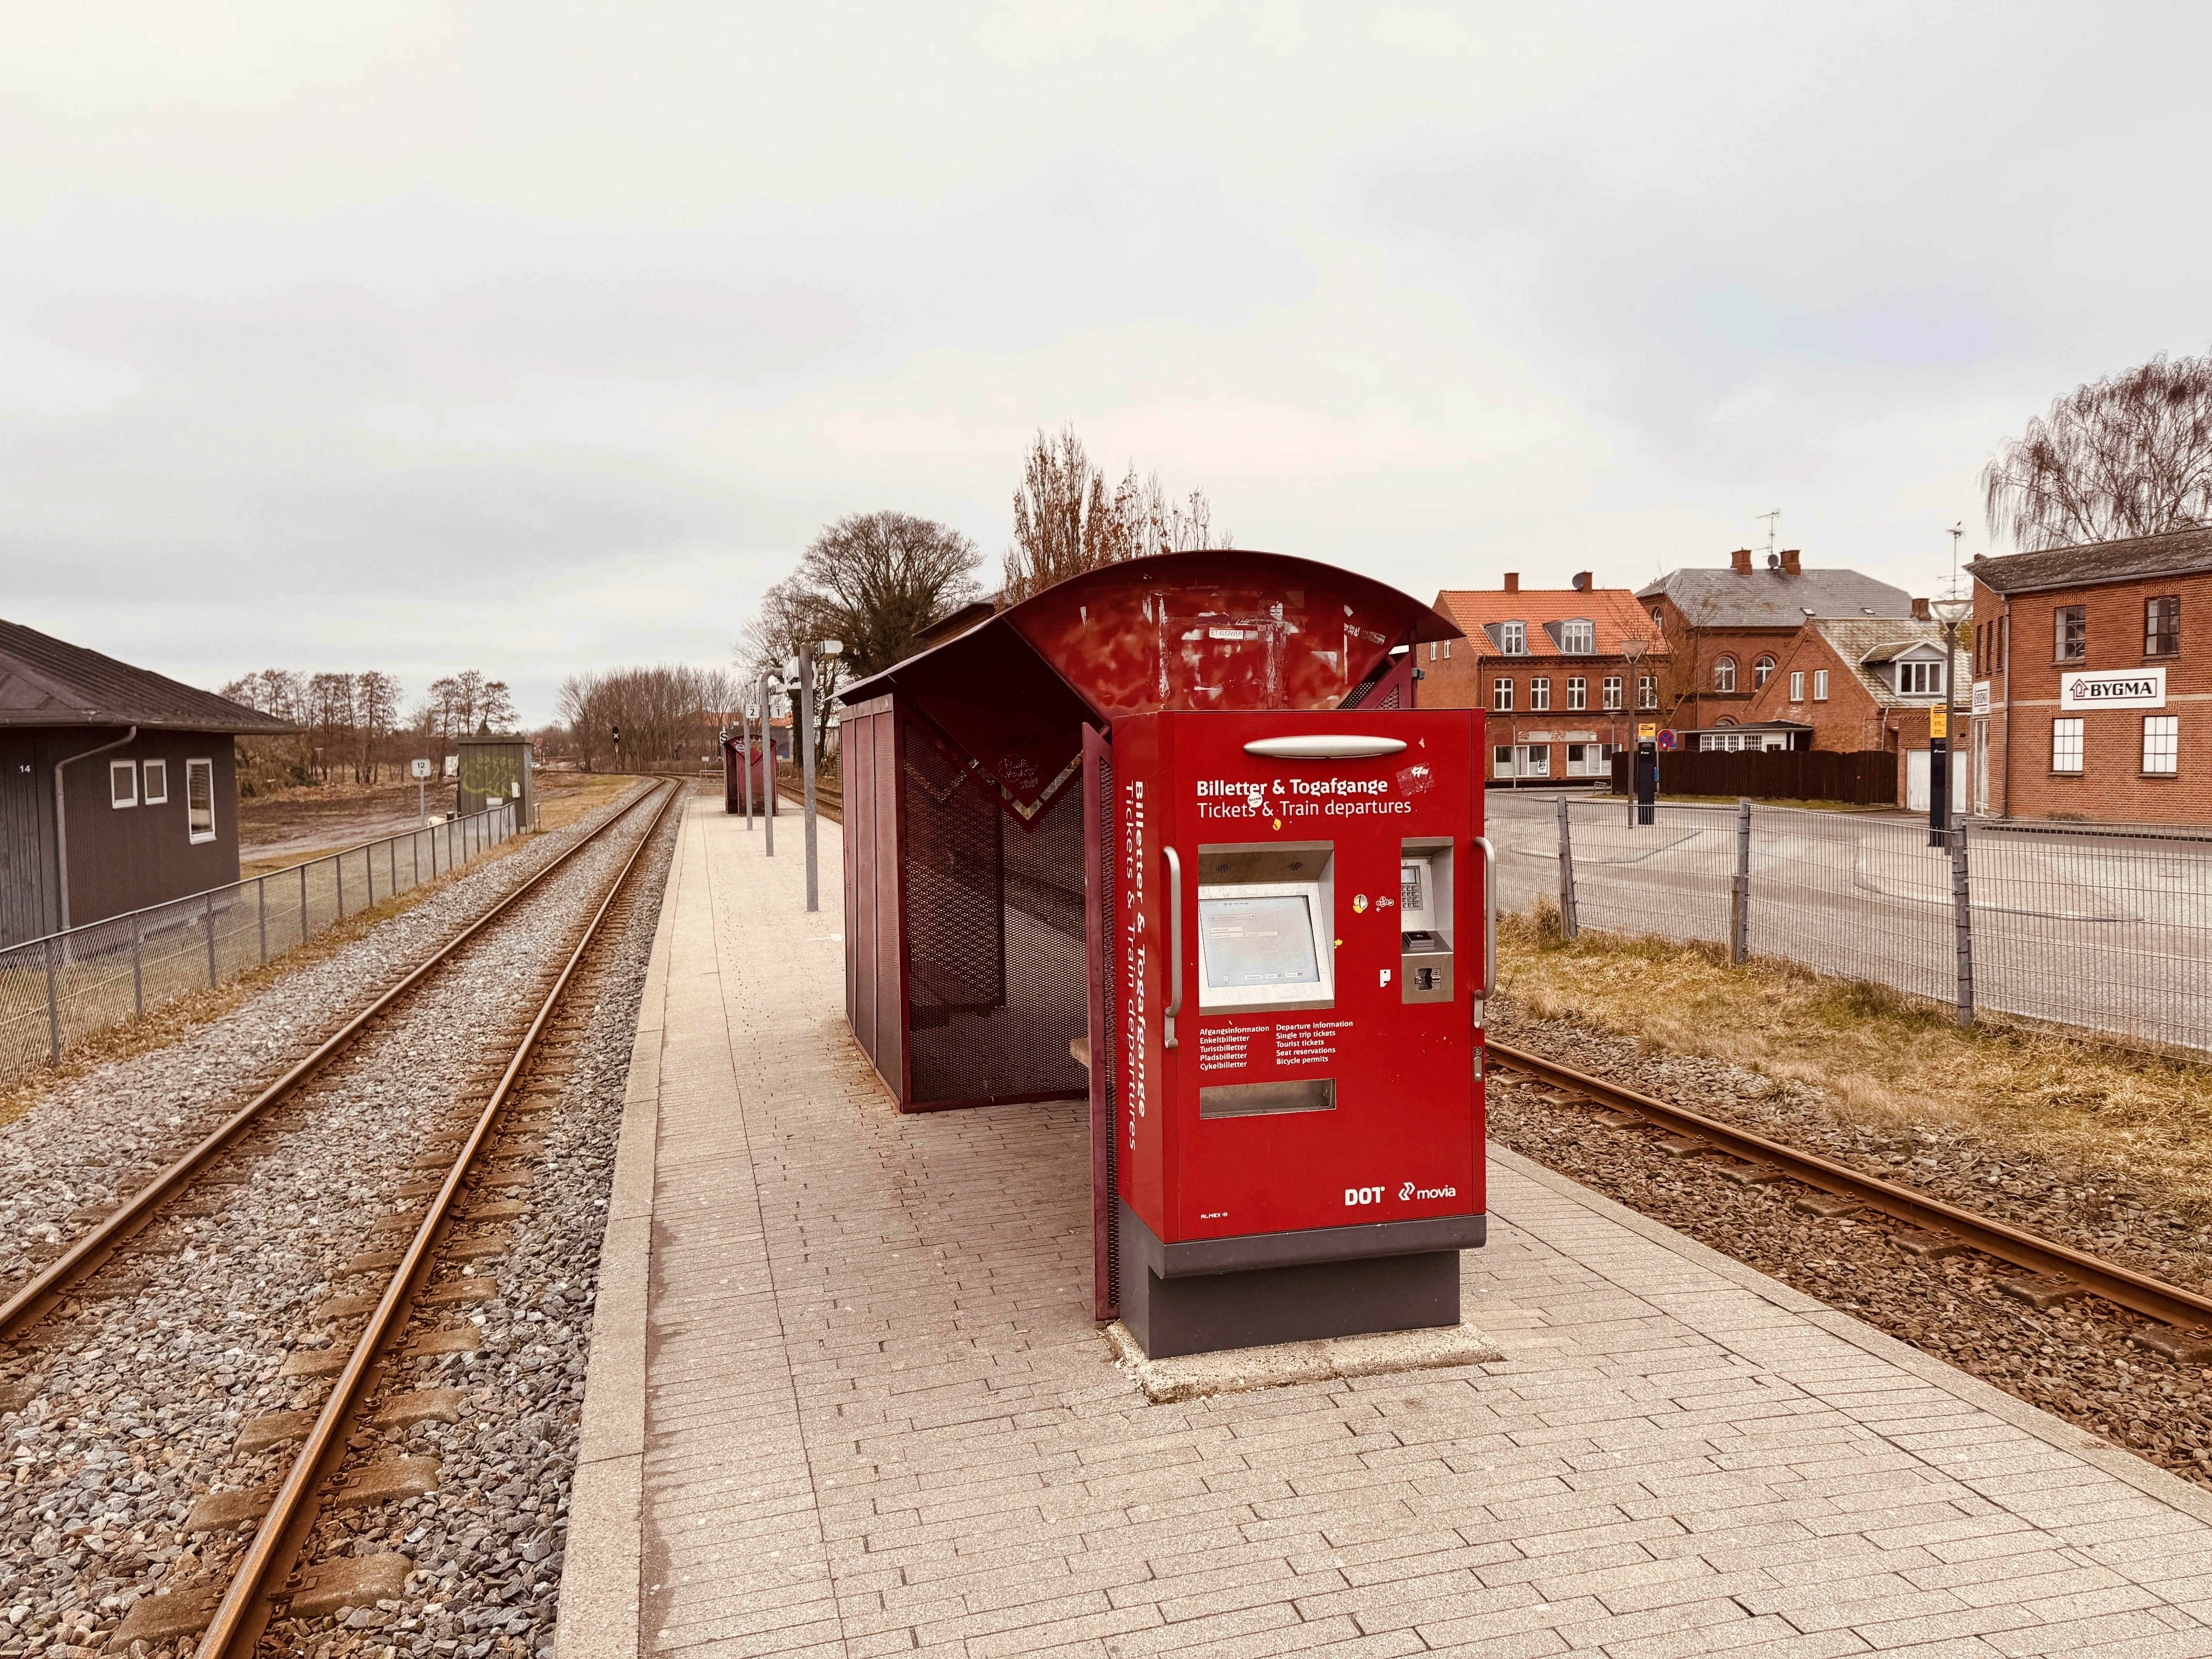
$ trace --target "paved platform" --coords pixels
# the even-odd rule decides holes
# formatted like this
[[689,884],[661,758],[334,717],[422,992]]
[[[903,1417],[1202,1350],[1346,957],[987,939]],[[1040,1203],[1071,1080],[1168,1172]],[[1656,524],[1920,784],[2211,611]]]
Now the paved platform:
[[803,913],[800,834],[785,819],[772,863],[738,821],[700,801],[685,820],[647,989],[610,1217],[562,1597],[562,1659],[654,1654],[1268,1655],[1741,1655],[2212,1656],[2212,1496],[1510,1154],[1493,1149],[1492,1243],[1465,1256],[1468,1316],[1498,1338],[1503,1363],[1147,1405],[1089,1320],[1086,1135],[1073,1105],[897,1117],[844,1036],[836,826],[823,824],[823,915]]

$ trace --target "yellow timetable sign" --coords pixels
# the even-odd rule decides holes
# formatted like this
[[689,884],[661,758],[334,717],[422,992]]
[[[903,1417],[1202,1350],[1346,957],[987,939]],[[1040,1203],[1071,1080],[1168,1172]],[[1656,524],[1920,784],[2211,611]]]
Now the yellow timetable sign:
[[1948,738],[1948,708],[1942,705],[1932,706],[1929,711],[1929,730],[1931,738]]
[[1638,727],[1638,735],[1639,741],[1651,741],[1656,739],[1657,732],[1656,723],[1640,723]]

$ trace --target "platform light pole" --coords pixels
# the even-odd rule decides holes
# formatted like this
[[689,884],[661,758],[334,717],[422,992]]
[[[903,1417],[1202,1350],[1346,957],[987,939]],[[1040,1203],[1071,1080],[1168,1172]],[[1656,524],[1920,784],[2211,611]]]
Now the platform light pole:
[[765,837],[765,856],[774,856],[775,759],[770,729],[772,706],[772,678],[764,672],[760,682],[760,726],[763,738],[763,817]]
[[752,779],[754,762],[752,745],[753,708],[748,706],[739,709],[741,736],[741,767],[744,774],[745,825],[749,832],[754,829],[753,787]]
[[842,641],[832,639],[816,642],[801,642],[792,665],[798,701],[802,769],[806,911],[812,914],[819,911],[816,779],[815,666],[817,657],[833,657],[842,653]]
[[1972,608],[1969,600],[1953,597],[1931,602],[1929,614],[1942,624],[1944,652],[1940,675],[1942,690],[1938,702],[1930,707],[1929,819],[1928,846],[1933,848],[1948,847],[1950,830],[1950,775],[1948,720],[1952,694],[1957,627]]

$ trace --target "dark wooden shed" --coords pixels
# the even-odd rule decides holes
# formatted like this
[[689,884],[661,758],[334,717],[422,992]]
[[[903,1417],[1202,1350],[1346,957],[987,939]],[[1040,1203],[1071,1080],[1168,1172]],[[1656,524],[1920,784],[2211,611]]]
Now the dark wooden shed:
[[0,620],[0,947],[236,882],[240,867],[233,735],[288,732],[289,725],[211,694],[12,623]]
[[1461,629],[1423,604],[1369,578],[1305,560],[1256,551],[1218,550],[1128,560],[1071,578],[844,690],[841,701],[847,990],[850,1026],[902,1111],[1085,1097],[1085,1066],[1070,1048],[1090,1028],[1084,773],[1087,733],[1105,732],[1114,718],[1166,708],[1296,709],[1411,707],[1416,643],[1460,636]]

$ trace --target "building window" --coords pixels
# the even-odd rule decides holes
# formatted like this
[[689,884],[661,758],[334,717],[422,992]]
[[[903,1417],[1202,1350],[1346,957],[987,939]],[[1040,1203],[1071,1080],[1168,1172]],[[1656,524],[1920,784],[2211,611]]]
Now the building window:
[[1514,774],[1514,751],[1510,745],[1498,745],[1493,750],[1493,775],[1510,776]]
[[2142,744],[2142,770],[2147,774],[2175,774],[2178,770],[2178,717],[2173,715],[2144,716]]
[[1430,660],[1434,661],[1437,659],[1439,653],[1439,646],[1437,641],[1431,641]]
[[188,839],[194,843],[215,839],[216,823],[212,761],[208,759],[188,759],[185,763]]
[[1713,670],[1714,689],[1720,692],[1732,692],[1735,690],[1737,667],[1732,656],[1723,655],[1716,660]]
[[2166,596],[2146,600],[2146,633],[2144,651],[2147,656],[2169,656],[2179,653],[2179,596]]
[[1660,608],[1655,606],[1650,612],[1650,617],[1656,629],[1663,633],[1664,628],[1662,613]]
[[167,804],[166,762],[159,759],[149,759],[143,763],[143,802],[148,805]]
[[1805,687],[1805,674],[1803,671],[1792,671],[1790,676],[1789,689],[1789,701],[1792,702],[1801,702],[1804,701]]
[[1514,682],[1509,678],[1498,678],[1493,680],[1492,710],[1499,712],[1510,712],[1514,706]]
[[1777,666],[1775,659],[1770,655],[1762,655],[1756,661],[1754,666],[1754,689],[1762,689],[1772,677]]
[[1605,710],[1619,711],[1623,706],[1623,677],[1615,675],[1604,677],[1601,688],[1602,706]]
[[1551,680],[1547,677],[1533,677],[1530,682],[1529,708],[1531,711],[1549,711]]
[[1639,708],[1646,709],[1656,709],[1658,706],[1656,676],[1649,675],[1639,676]]
[[1561,647],[1564,653],[1583,654],[1594,653],[1595,647],[1594,623],[1589,620],[1577,619],[1563,623],[1561,629]]
[[137,787],[137,764],[131,761],[117,761],[110,763],[111,802],[114,808],[136,807],[139,803]]
[[1566,683],[1566,708],[1570,710],[1583,710],[1587,708],[1587,679],[1581,677],[1570,677]]
[[2053,719],[2051,729],[2051,770],[2056,773],[2081,773],[2082,769],[2084,721],[2079,718]]
[[1452,654],[1452,647],[1453,641],[1448,638],[1443,643],[1444,658],[1449,660]]
[[2055,657],[2060,660],[2079,660],[2086,658],[2086,610],[2081,605],[2056,608],[2054,614],[2054,640]]
[[1896,665],[1896,689],[1899,696],[1940,696],[1942,692],[1942,664],[1931,661],[1903,661]]
[[1813,696],[1814,701],[1825,701],[1828,699],[1829,671],[1824,669],[1814,671],[1813,679],[1814,684]]
[[1500,647],[1503,653],[1511,655],[1526,654],[1526,635],[1525,625],[1522,621],[1505,622],[1500,625]]

